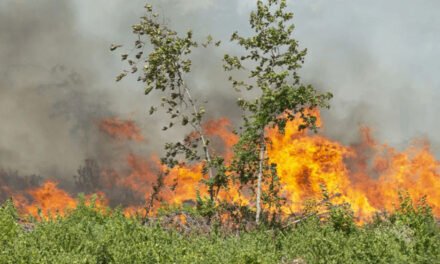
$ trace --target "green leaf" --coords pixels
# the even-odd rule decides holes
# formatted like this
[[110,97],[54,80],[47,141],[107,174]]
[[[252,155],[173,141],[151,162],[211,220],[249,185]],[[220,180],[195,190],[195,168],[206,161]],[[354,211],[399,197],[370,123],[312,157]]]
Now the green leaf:
[[148,86],[145,90],[145,95],[147,95],[152,91],[154,87],[152,86]]

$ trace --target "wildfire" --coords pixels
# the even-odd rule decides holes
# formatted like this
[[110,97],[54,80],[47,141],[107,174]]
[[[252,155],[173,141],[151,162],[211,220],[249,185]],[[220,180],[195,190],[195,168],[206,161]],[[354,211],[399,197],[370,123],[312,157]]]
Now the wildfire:
[[[358,219],[365,219],[382,210],[390,211],[398,200],[399,191],[407,191],[413,199],[418,199],[426,195],[435,215],[440,218],[440,163],[431,152],[427,142],[415,141],[403,152],[387,145],[376,142],[367,128],[361,128],[362,140],[358,145],[346,146],[320,135],[313,134],[307,131],[298,131],[299,120],[287,123],[284,135],[273,129],[268,130],[267,135],[272,140],[267,150],[268,162],[277,164],[277,171],[281,185],[281,193],[287,202],[283,209],[286,214],[301,211],[307,199],[320,199],[322,195],[322,186],[326,186],[329,193],[339,193],[336,202],[349,202]],[[110,176],[103,172],[102,177],[112,179],[104,182],[107,189],[111,184],[124,187],[143,197],[146,202],[150,201],[157,183],[157,176],[166,171],[156,155],[148,158],[128,153],[126,160],[129,171],[125,175]],[[155,205],[160,201],[172,204],[180,204],[195,200],[197,192],[203,195],[207,193],[205,185],[201,184],[203,163],[177,166],[172,169],[164,176],[162,187]],[[39,207],[45,212],[62,212],[66,209],[76,207],[76,202],[66,191],[59,189],[55,183],[48,181],[39,188],[29,190],[26,195],[32,197],[32,203],[22,194],[14,196],[21,210],[32,215],[37,215]],[[231,131],[229,122],[226,118],[207,122],[203,130],[209,135],[219,138],[223,148],[219,151],[228,159],[232,158],[232,147],[239,139]],[[102,121],[99,127],[108,134],[120,139],[142,141],[143,137],[133,121],[122,121],[116,118]],[[237,186],[231,185],[228,190],[220,193],[220,199],[242,204],[255,204],[254,198],[243,194]],[[133,205],[126,206],[125,215],[132,215],[144,209],[144,204]],[[316,113],[320,125],[319,113]],[[0,186],[3,190],[8,186]]]

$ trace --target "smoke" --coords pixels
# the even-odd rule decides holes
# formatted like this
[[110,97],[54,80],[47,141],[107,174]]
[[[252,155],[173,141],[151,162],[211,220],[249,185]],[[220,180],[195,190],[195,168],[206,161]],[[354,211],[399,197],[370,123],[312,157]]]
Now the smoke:
[[362,124],[371,126],[376,137],[398,147],[407,146],[411,139],[421,137],[430,139],[433,143],[433,150],[440,156],[440,129],[436,116],[440,106],[436,103],[440,98],[440,79],[436,72],[440,65],[439,51],[434,48],[439,41],[440,20],[435,11],[440,5],[439,1],[424,1],[423,4],[409,1],[296,1],[293,7],[296,11],[297,36],[303,46],[309,48],[309,55],[303,72],[305,79],[318,87],[332,91],[335,95],[331,110],[325,114],[326,130],[331,136],[346,142],[353,142],[357,137],[357,125]]
[[[143,86],[130,77],[117,84],[114,78],[124,67],[117,56],[108,50],[111,43],[128,44],[122,49],[128,49],[134,39],[130,28],[143,13],[144,0],[128,1],[119,0],[73,1],[42,0],[37,2],[2,0],[0,4],[0,136],[0,167],[17,169],[26,174],[38,174],[54,177],[71,177],[84,159],[91,158],[110,163],[118,159],[112,154],[121,150],[145,153],[160,149],[163,141],[180,134],[161,133],[161,116],[147,116],[148,107],[156,100],[142,96]],[[440,98],[440,79],[435,71],[440,68],[439,51],[434,48],[439,41],[440,19],[435,12],[440,6],[438,0],[424,1],[423,5],[413,1],[336,1],[311,0],[307,1],[290,1],[292,9],[295,13],[296,37],[309,52],[302,72],[303,80],[335,95],[331,110],[325,112],[325,133],[345,143],[352,143],[358,139],[358,125],[371,125],[376,136],[396,146],[403,146],[415,137],[427,137],[435,143],[440,141],[440,127],[436,121],[436,114],[440,109],[436,103]],[[236,48],[226,42],[235,29],[244,34],[250,33],[247,22],[248,13],[255,1],[157,0],[152,2],[165,17],[164,21],[180,31],[192,28],[199,40],[210,34],[224,42],[221,49],[210,49],[196,53],[190,82],[195,88],[199,97],[210,101],[208,108],[212,117],[227,115],[235,120],[240,114],[235,105],[234,93],[221,66],[222,55]],[[128,146],[113,143],[100,132],[97,125],[100,119],[114,116],[137,121],[148,144],[132,144]]]

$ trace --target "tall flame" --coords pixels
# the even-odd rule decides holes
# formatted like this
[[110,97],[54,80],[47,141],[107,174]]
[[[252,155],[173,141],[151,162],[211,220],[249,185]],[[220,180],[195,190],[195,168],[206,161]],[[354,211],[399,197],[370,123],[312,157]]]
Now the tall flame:
[[407,150],[400,152],[386,144],[380,145],[374,140],[368,128],[362,128],[362,143],[356,146],[348,147],[324,137],[315,135],[308,135],[306,131],[298,131],[299,120],[287,124],[285,135],[274,130],[268,131],[273,144],[268,151],[269,160],[277,165],[278,173],[289,202],[288,210],[297,211],[301,209],[302,201],[308,198],[317,198],[321,193],[321,186],[325,185],[330,192],[342,194],[340,200],[350,203],[357,216],[361,218],[370,217],[376,212],[382,210],[392,210],[398,199],[399,191],[408,191],[412,199],[419,199],[426,195],[435,215],[440,216],[440,164],[430,151],[428,143],[419,144],[415,141]]

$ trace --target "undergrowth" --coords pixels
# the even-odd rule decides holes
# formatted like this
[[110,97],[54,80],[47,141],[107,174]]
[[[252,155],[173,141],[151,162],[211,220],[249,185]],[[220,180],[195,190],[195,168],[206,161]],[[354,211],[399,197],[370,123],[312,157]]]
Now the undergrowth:
[[[408,197],[402,196],[399,205],[393,213],[378,215],[370,222],[361,226],[355,224],[350,209],[346,207],[334,207],[324,221],[316,216],[307,217],[293,225],[277,226],[264,225],[246,230],[238,229],[232,232],[221,228],[214,218],[205,231],[196,230],[184,231],[170,224],[164,224],[165,211],[154,221],[144,222],[137,218],[127,218],[118,210],[107,211],[97,210],[93,206],[81,203],[64,217],[54,217],[50,219],[37,221],[33,218],[23,222],[10,200],[0,206],[0,263],[440,263],[440,229],[424,199],[418,204],[413,204]],[[183,213],[202,220],[207,209],[203,207],[202,214],[196,215],[198,210],[188,210]]]

